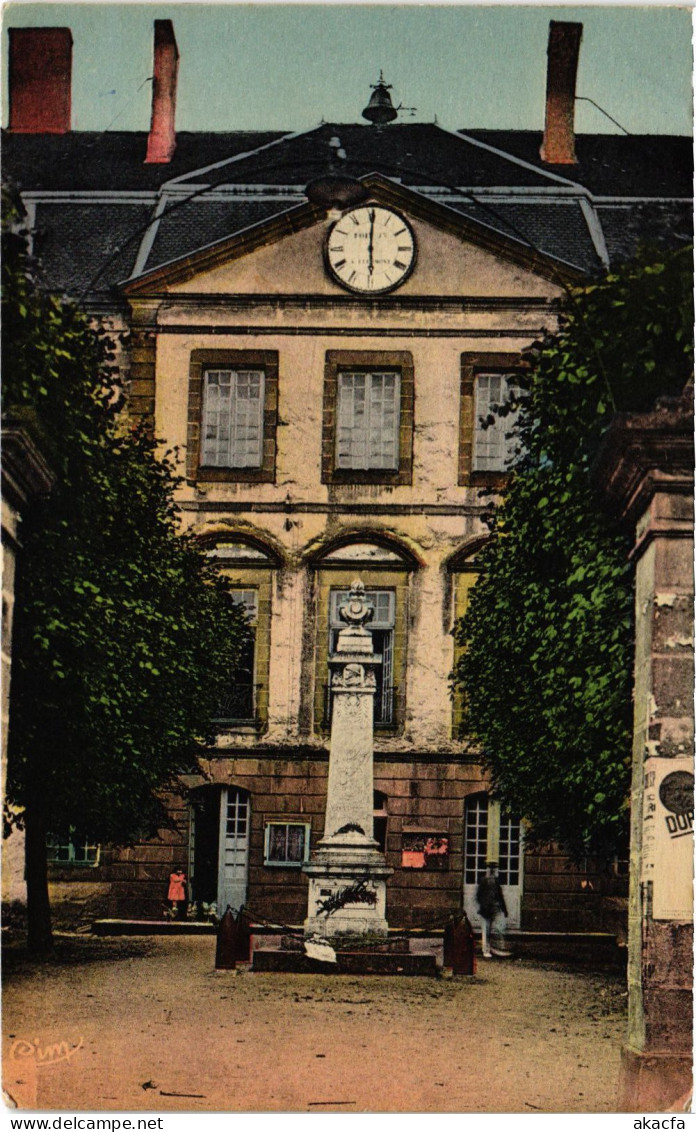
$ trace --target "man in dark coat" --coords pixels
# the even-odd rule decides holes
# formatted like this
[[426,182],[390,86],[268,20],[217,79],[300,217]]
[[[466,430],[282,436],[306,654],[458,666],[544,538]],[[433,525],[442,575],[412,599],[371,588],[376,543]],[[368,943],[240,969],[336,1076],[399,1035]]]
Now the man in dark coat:
[[509,954],[504,948],[504,938],[506,927],[507,908],[497,873],[497,862],[488,862],[486,875],[481,879],[477,888],[476,898],[482,925],[482,955],[490,959],[494,954],[504,958]]

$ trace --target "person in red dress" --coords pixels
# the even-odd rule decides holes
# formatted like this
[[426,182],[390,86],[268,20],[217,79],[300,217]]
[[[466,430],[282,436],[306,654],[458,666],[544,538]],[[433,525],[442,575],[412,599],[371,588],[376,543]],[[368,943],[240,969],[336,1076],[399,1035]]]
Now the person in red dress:
[[170,874],[169,881],[168,896],[167,898],[172,912],[173,918],[184,918],[186,911],[186,904],[187,900],[186,889],[186,876],[183,869],[178,868]]

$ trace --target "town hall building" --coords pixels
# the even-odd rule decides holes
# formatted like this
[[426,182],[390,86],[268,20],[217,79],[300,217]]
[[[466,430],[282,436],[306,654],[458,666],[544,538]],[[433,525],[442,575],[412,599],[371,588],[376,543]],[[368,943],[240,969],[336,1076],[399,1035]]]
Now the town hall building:
[[20,195],[44,286],[81,300],[92,314],[128,334],[121,355],[130,416],[150,422],[163,444],[180,452],[182,482],[176,493],[182,522],[217,563],[253,624],[253,639],[213,723],[214,737],[169,800],[173,824],[158,837],[123,849],[86,844],[57,831],[50,864],[54,897],[98,916],[150,919],[162,917],[170,871],[183,866],[192,905],[246,906],[261,923],[301,924],[307,908],[307,879],[301,868],[323,831],[332,704],[328,667],[351,582],[360,577],[375,610],[370,626],[378,657],[374,719],[374,832],[393,872],[386,886],[390,925],[436,927],[462,905],[475,918],[474,890],[488,860],[497,860],[513,929],[578,931],[606,927],[606,907],[625,894],[625,863],[573,865],[556,849],[525,851],[523,815],[504,813],[492,793],[479,748],[462,731],[462,705],[449,686],[457,651],[452,629],[466,607],[491,505],[508,482],[514,418],[492,412],[514,386],[527,347],[555,328],[565,294],[651,243],[671,248],[690,240],[691,152],[687,137],[574,135],[573,116],[581,25],[551,23],[545,131],[449,131],[436,123],[400,122],[380,76],[360,124],[323,124],[298,133],[176,133],[175,116],[178,50],[170,21],[156,20],[151,131],[83,133],[70,130],[71,34],[64,28],[10,29],[10,124],[4,140],[4,175]]

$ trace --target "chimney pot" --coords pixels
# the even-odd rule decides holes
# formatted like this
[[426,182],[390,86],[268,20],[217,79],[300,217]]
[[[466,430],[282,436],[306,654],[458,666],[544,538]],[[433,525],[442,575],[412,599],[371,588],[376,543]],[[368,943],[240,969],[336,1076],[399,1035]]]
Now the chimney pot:
[[154,20],[154,68],[151,123],[145,163],[170,163],[176,146],[175,117],[177,78],[178,72],[179,54],[171,20]]
[[71,127],[71,96],[72,36],[69,28],[60,27],[28,28],[9,28],[9,130],[16,133],[60,134],[69,132]]
[[583,28],[581,23],[550,21],[548,48],[545,129],[540,155],[545,163],[559,165],[576,163],[574,125],[576,81],[580,45]]

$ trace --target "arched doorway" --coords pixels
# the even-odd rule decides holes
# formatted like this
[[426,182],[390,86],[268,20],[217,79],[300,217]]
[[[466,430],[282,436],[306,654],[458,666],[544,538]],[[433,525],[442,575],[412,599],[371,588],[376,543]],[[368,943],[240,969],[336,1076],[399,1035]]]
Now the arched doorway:
[[216,904],[218,913],[223,914],[228,904],[236,911],[246,902],[249,852],[250,800],[248,792],[233,786],[211,786],[202,786],[193,792],[190,799],[190,831],[189,876],[191,898],[194,903]]
[[508,911],[508,927],[519,928],[521,920],[521,902],[523,887],[523,829],[519,817],[501,812],[500,804],[491,798],[485,791],[468,796],[465,803],[464,856],[464,909],[474,925],[480,923],[476,901],[476,891],[479,881],[485,874],[487,861],[498,862],[499,877]]

